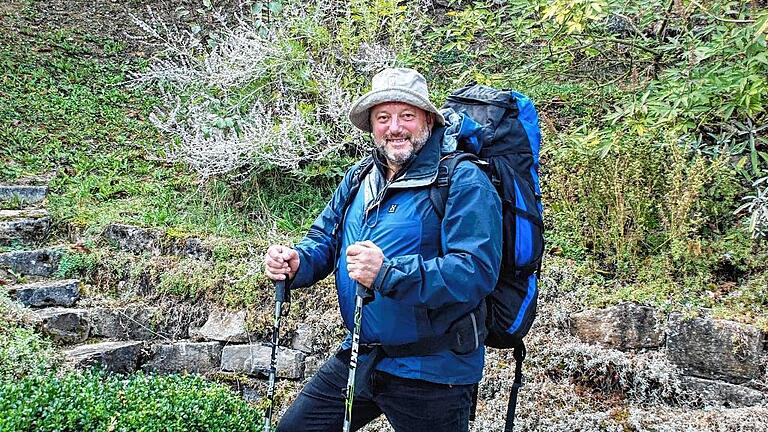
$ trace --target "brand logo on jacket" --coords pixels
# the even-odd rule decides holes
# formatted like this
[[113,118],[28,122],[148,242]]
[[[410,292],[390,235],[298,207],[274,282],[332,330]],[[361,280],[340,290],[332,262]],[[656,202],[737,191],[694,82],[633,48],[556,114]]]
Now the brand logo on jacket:
[[398,204],[393,204],[389,207],[388,212],[389,213],[395,213],[396,210],[398,206]]

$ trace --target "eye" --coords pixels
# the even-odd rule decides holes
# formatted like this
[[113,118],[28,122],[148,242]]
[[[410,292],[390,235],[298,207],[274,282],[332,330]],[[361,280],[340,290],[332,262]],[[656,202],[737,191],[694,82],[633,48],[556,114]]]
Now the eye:
[[406,120],[411,120],[415,118],[415,115],[412,113],[404,113],[402,116],[403,119]]

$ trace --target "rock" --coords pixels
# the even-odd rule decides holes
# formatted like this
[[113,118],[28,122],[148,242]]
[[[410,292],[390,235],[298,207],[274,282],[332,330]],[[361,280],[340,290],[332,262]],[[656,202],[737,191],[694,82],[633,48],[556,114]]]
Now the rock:
[[204,373],[217,370],[221,362],[222,354],[222,347],[220,343],[216,342],[204,342],[200,343],[190,342],[179,342],[171,344],[157,344],[152,347],[152,351],[150,359],[142,368],[148,371],[164,373]]
[[36,327],[42,332],[50,336],[54,341],[65,344],[79,343],[84,341],[89,337],[90,326],[85,317],[86,310],[82,309],[60,308],[47,308],[36,311],[33,318],[36,323]]
[[763,404],[768,402],[768,396],[760,391],[739,385],[687,376],[681,376],[680,381],[681,387],[684,393],[688,394],[691,399],[695,401],[697,405],[714,406],[724,406],[730,408],[749,407]]
[[28,243],[40,241],[46,236],[50,226],[50,218],[46,210],[38,209],[36,210],[0,210],[0,245],[7,245],[15,242]]
[[175,254],[182,256],[200,260],[209,259],[213,251],[204,245],[201,239],[192,237],[194,238],[186,238],[180,245],[174,245],[172,252]]
[[137,370],[143,350],[144,344],[138,341],[126,341],[122,342],[105,342],[79,346],[64,352],[69,362],[73,363],[76,367],[85,368],[96,365],[100,365],[106,370],[111,372],[124,374],[131,373]]
[[606,346],[624,351],[645,348],[654,348],[662,345],[664,338],[663,329],[657,319],[655,309],[651,307],[641,306],[631,303],[623,303],[616,306],[604,309],[591,310],[571,315],[570,325],[572,333],[584,342],[592,343],[596,342]]
[[17,185],[0,185],[0,201],[8,202],[17,199],[25,204],[36,204],[41,202],[45,199],[48,190],[47,186]]
[[69,280],[45,281],[22,285],[11,286],[10,291],[15,294],[16,299],[26,306],[33,307],[38,307],[61,306],[68,307],[72,306],[80,299],[79,284],[79,280],[75,279],[67,279]]
[[308,354],[314,352],[317,347],[315,343],[316,335],[311,326],[304,324],[300,324],[297,328],[294,336],[292,340],[292,348]]
[[41,249],[29,251],[15,251],[4,253],[0,253],[0,266],[10,268],[13,272],[24,275],[43,276],[48,277],[57,271],[62,254],[62,251],[57,249]]
[[241,396],[246,402],[253,404],[258,404],[262,399],[266,398],[264,391],[264,389],[257,387],[247,386],[243,386]]
[[208,319],[205,323],[199,330],[199,335],[208,340],[212,340],[228,342],[242,343],[251,341],[251,333],[246,331],[246,311],[231,312],[221,309],[214,309],[209,315]]
[[709,379],[717,379],[735,383],[742,383],[755,377],[759,371],[759,358],[762,347],[762,334],[756,327],[725,320],[715,320],[708,318],[698,318],[687,320],[679,313],[670,314],[667,342],[668,357],[686,374]]
[[606,32],[616,35],[627,37],[633,33],[633,23],[627,18],[621,15],[609,14],[603,19],[602,24]]
[[304,361],[304,377],[309,378],[315,374],[326,361],[320,356],[307,356]]
[[101,307],[88,310],[87,315],[91,325],[91,335],[96,336],[124,340],[148,340],[167,336],[159,333],[158,324],[161,318],[158,308],[139,306],[126,306],[128,307],[111,308]]
[[[262,345],[251,344],[249,345],[232,345],[224,347],[222,354],[221,370],[226,371],[237,372],[252,375],[260,374],[266,376],[269,374],[271,351],[270,347]],[[278,378],[301,379],[303,375],[304,363],[304,354],[299,351],[283,347],[278,347],[277,356],[277,369],[276,373]]]
[[113,223],[107,226],[103,234],[106,239],[120,250],[131,252],[136,254],[149,253],[156,256],[162,254],[161,233],[158,231],[129,225]]

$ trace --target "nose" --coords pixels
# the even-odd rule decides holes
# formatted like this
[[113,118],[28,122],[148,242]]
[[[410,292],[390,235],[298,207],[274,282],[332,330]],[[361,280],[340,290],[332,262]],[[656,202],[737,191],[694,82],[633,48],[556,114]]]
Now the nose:
[[389,132],[392,134],[398,134],[401,130],[401,125],[397,116],[392,116],[392,117],[389,124]]

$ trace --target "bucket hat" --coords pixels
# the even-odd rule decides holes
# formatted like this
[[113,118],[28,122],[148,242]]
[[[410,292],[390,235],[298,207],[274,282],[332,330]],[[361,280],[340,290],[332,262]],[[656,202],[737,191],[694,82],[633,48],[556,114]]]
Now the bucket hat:
[[387,102],[403,102],[435,114],[436,121],[440,125],[445,125],[445,119],[438,111],[434,104],[430,103],[426,80],[419,72],[409,68],[388,68],[376,74],[372,80],[372,89],[355,101],[351,108],[348,116],[352,124],[364,132],[371,132],[369,109],[376,105]]

